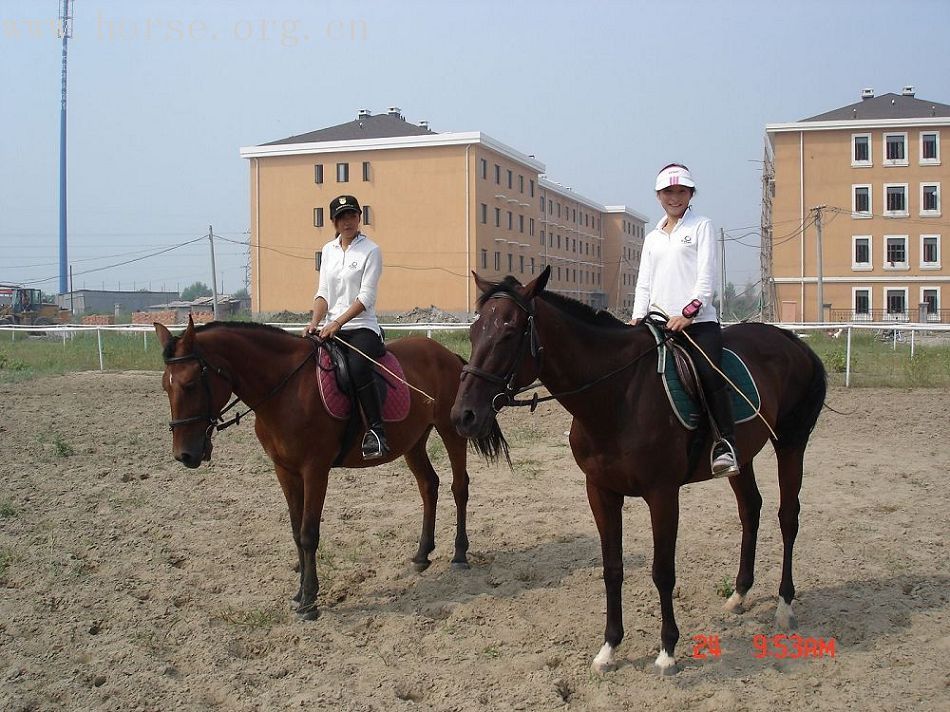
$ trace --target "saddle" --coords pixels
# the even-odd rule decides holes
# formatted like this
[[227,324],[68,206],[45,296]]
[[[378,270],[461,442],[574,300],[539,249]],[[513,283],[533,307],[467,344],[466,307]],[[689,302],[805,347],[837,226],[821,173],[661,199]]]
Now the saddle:
[[[664,342],[664,336],[660,329],[647,321],[647,325],[658,344],[658,360],[657,371],[660,375],[671,406],[681,424],[689,430],[696,430],[703,421],[701,417],[705,409],[705,399],[700,392],[701,386],[691,354],[681,342],[675,339]],[[729,349],[724,348],[720,367],[731,382],[737,386],[745,398],[730,386],[729,390],[736,424],[751,420],[761,405],[761,398],[747,366],[737,354]]]
[[[317,377],[320,395],[327,412],[336,420],[350,420],[359,410],[355,389],[352,384],[344,347],[334,341],[329,341],[322,344],[319,350],[317,361]],[[402,367],[397,358],[388,349],[385,355],[377,361],[398,377],[398,379],[374,365],[374,381],[379,394],[382,415],[385,422],[399,422],[408,415],[411,398]]]

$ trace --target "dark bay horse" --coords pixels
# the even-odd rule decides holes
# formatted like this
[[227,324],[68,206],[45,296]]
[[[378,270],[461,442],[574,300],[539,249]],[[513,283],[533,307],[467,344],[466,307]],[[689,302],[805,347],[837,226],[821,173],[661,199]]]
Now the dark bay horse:
[[[223,420],[222,411],[232,393],[255,412],[255,433],[273,463],[288,506],[300,567],[297,613],[308,620],[318,616],[317,596],[319,587],[315,556],[320,537],[320,521],[327,492],[329,471],[338,452],[345,423],[328,415],[318,392],[315,371],[316,342],[263,324],[214,322],[197,328],[190,322],[181,336],[176,338],[162,324],[154,323],[166,364],[162,384],[169,397],[174,458],[193,469],[212,456],[211,434]],[[350,468],[370,467],[404,457],[416,480],[423,504],[423,521],[418,550],[412,560],[419,572],[429,566],[429,554],[435,548],[434,531],[439,480],[425,449],[429,434],[434,427],[445,445],[453,476],[452,488],[458,516],[452,565],[468,569],[466,516],[470,480],[466,468],[468,442],[455,429],[449,419],[464,360],[428,338],[404,338],[387,345],[402,364],[407,382],[431,396],[432,401],[412,390],[409,413],[403,421],[386,424],[391,454],[384,459],[365,462],[360,454],[360,439],[356,437],[341,464]],[[492,461],[508,450],[499,428],[474,443],[474,449]]]
[[[679,489],[685,483],[711,479],[708,455],[712,441],[703,442],[700,456],[690,456],[691,433],[679,424],[667,399],[657,369],[656,342],[645,326],[632,327],[571,299],[544,291],[550,272],[548,268],[525,287],[511,277],[495,284],[474,276],[480,292],[478,315],[470,330],[472,353],[451,416],[461,434],[480,438],[492,429],[497,410],[513,402],[514,395],[538,379],[573,417],[569,441],[577,463],[586,476],[587,495],[601,540],[607,608],[604,644],[592,663],[595,673],[613,668],[615,650],[623,638],[621,588],[623,576],[621,507],[626,496],[643,497],[650,509],[654,547],[652,576],[659,593],[662,618],[660,651],[654,665],[663,675],[676,672],[674,649],[679,636],[673,609]],[[750,323],[724,329],[724,345],[745,360],[762,397],[761,414],[774,431],[780,493],[779,520],[785,549],[776,620],[783,629],[793,626],[792,551],[798,528],[804,450],[824,402],[827,375],[818,356],[793,334],[768,325]],[[755,483],[753,458],[771,437],[768,427],[756,417],[736,428],[741,473],[728,479],[737,499],[742,535],[739,569],[727,608],[738,612],[752,584],[756,543],[762,499]]]

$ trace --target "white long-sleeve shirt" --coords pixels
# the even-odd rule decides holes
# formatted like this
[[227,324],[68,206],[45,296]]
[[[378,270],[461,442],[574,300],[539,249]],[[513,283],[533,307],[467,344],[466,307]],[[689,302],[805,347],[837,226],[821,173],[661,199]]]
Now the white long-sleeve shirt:
[[382,271],[382,256],[378,245],[360,232],[351,243],[348,249],[344,250],[339,237],[323,246],[318,289],[314,298],[321,297],[328,303],[328,312],[324,324],[340,317],[358,298],[365,310],[342,326],[343,329],[369,328],[380,334],[375,308],[378,284]]
[[662,229],[667,221],[666,215],[645,238],[637,280],[632,318],[637,319],[645,317],[653,303],[658,306],[670,316],[680,315],[684,307],[694,299],[700,299],[702,306],[693,323],[717,321],[717,313],[712,301],[718,265],[715,239],[711,222],[707,217],[695,215],[690,207],[669,235]]

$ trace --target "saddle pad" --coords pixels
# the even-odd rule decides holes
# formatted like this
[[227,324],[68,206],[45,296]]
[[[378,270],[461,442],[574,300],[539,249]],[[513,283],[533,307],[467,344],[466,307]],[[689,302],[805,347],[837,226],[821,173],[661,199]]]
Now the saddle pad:
[[[750,406],[748,402],[731,387],[727,386],[731,396],[735,422],[738,424],[752,419],[761,405],[761,397],[746,365],[735,352],[724,348],[721,368],[731,382],[737,386],[754,407]],[[675,366],[673,354],[670,348],[662,347],[658,350],[659,356],[658,371],[661,375],[665,389],[675,414],[683,426],[690,430],[695,430],[699,424],[702,411],[701,406],[688,395],[682,385]],[[651,325],[651,329],[658,343],[663,339]]]
[[[339,420],[346,420],[350,418],[352,407],[350,397],[339,389],[331,359],[326,349],[320,349],[317,368],[317,378],[321,397],[328,414]],[[407,384],[374,366],[378,378],[381,378],[386,385],[386,393],[382,403],[383,420],[387,422],[399,422],[407,416],[410,408],[410,394]],[[401,379],[405,379],[403,370],[397,358],[388,349],[385,355],[378,361]]]

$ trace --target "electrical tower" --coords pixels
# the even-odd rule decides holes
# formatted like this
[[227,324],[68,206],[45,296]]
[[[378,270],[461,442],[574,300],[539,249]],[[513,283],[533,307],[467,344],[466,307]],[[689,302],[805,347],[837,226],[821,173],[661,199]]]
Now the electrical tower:
[[760,245],[761,293],[761,321],[769,323],[775,321],[775,287],[772,269],[772,235],[774,184],[774,166],[767,139],[764,149],[762,180],[762,194],[760,228],[761,241]]
[[63,294],[69,291],[68,281],[67,218],[67,185],[66,152],[67,84],[67,67],[68,41],[72,36],[73,10],[73,0],[60,0],[60,7],[58,35],[62,40],[61,99],[60,138],[59,214],[59,293]]

